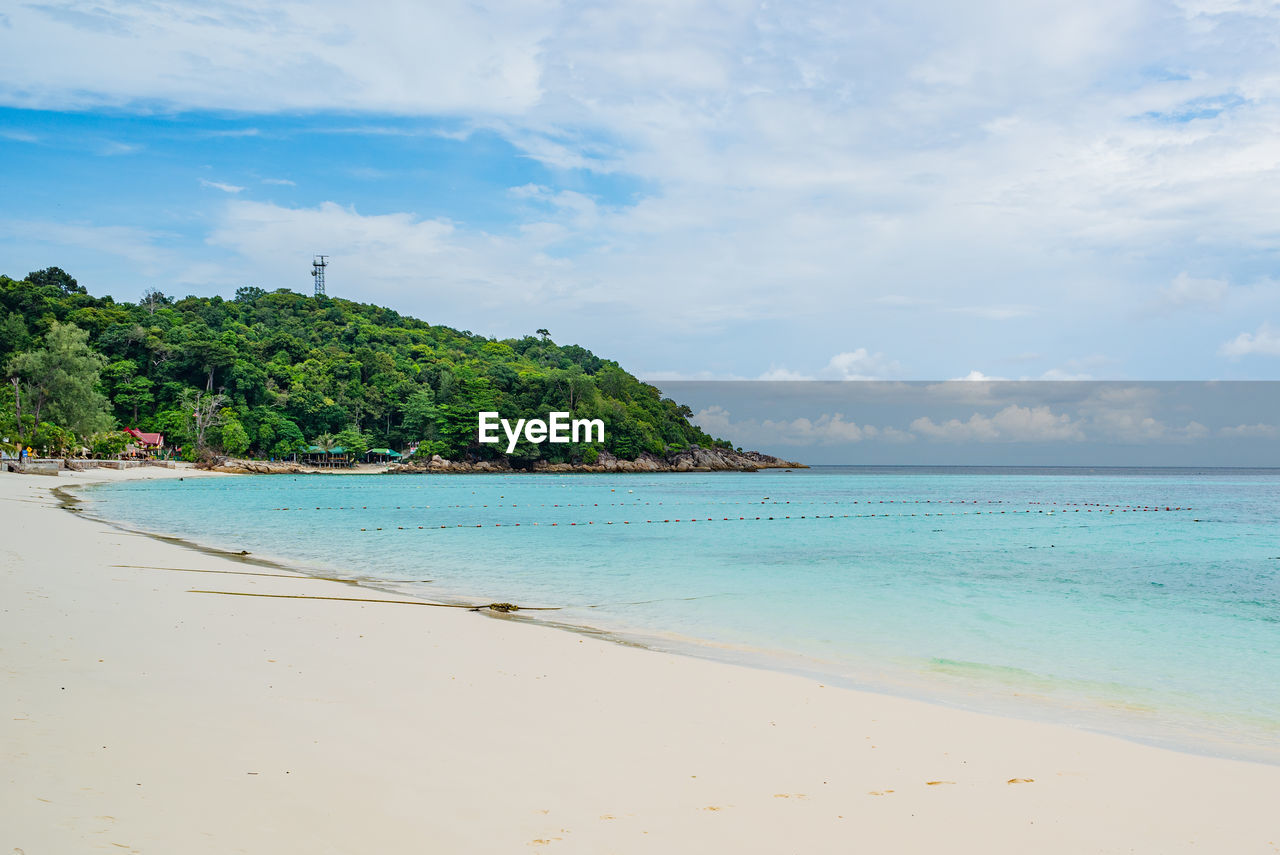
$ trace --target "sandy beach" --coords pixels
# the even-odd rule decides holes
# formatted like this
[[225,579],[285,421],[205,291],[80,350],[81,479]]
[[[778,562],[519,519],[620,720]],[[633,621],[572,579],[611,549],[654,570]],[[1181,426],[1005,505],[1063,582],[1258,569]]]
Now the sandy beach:
[[200,552],[84,518],[61,507],[51,490],[109,477],[236,477],[142,468],[38,477],[1,474],[0,647],[5,689],[0,694],[0,852],[276,853],[673,852],[1280,852],[1280,767],[1184,754],[1056,725],[1008,719],[822,685],[814,680],[655,652],[467,610],[433,607],[405,597]]

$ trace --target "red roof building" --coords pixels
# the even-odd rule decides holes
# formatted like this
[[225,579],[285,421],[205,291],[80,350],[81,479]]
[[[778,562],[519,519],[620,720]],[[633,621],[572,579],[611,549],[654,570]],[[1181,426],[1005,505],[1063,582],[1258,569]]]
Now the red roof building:
[[123,431],[134,438],[139,446],[150,449],[153,448],[157,449],[163,446],[164,442],[163,434],[142,432],[132,428],[127,428]]

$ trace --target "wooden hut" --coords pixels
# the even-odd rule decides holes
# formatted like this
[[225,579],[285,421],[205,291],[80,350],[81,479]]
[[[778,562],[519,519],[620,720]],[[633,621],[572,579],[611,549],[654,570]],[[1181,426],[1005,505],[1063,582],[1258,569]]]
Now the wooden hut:
[[336,446],[326,451],[312,444],[305,450],[298,453],[299,461],[306,465],[327,468],[346,467],[350,465],[350,461],[344,448],[340,446]]

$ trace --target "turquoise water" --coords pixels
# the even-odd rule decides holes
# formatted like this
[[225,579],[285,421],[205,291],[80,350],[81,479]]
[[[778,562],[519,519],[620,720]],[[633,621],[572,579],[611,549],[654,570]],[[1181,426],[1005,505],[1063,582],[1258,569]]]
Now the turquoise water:
[[588,476],[266,476],[109,484],[84,491],[94,513],[138,528],[280,559],[436,599],[559,607],[537,618],[602,629],[648,645],[815,675],[822,680],[1028,717],[1050,719],[1197,751],[1280,763],[1280,470],[961,470],[824,467],[790,472]]

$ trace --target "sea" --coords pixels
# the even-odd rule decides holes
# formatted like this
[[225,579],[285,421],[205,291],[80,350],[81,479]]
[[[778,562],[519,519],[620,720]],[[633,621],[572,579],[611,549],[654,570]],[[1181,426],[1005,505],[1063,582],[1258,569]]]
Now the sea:
[[126,527],[277,561],[314,573],[354,579],[375,588],[452,603],[519,605],[513,616],[662,650],[801,674],[819,681],[986,712],[1062,723],[1185,751],[1280,764],[1280,469],[859,467],[827,466],[751,473],[536,475],[277,475],[109,483],[81,491],[88,512]]

